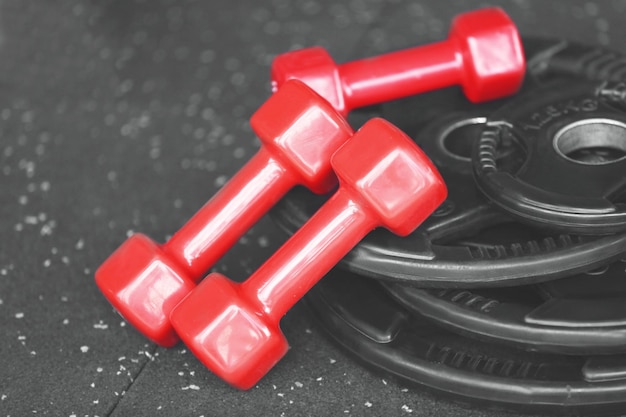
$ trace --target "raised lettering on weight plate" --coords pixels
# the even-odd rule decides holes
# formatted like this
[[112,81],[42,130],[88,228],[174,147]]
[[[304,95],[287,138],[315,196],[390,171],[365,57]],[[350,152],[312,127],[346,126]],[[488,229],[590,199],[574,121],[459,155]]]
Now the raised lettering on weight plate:
[[591,98],[585,98],[581,100],[570,100],[566,102],[554,104],[545,107],[541,110],[534,113],[529,117],[531,123],[521,123],[520,126],[523,130],[538,130],[551,121],[567,114],[571,114],[595,111],[599,106],[598,100]]

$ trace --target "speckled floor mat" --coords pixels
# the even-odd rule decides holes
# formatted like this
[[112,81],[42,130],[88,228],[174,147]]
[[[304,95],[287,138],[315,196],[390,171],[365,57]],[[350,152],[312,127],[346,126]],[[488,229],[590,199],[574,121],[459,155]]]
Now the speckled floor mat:
[[[450,2],[357,0],[345,2],[315,0],[229,1],[112,0],[108,1],[1,1],[0,11],[0,416],[196,416],[409,415],[496,416],[502,413],[450,402],[387,380],[362,368],[325,339],[303,307],[298,305],[281,323],[292,348],[286,358],[249,393],[233,390],[204,369],[182,345],[170,350],[156,348],[123,322],[97,290],[93,280],[94,269],[133,231],[141,231],[162,242],[173,233],[256,151],[258,144],[246,121],[269,94],[269,65],[274,55],[290,49],[318,44],[327,47],[338,62],[445,38],[452,15],[484,5],[481,1]],[[565,0],[546,2],[499,1],[516,22],[522,33],[557,37],[606,45],[625,52],[624,1],[594,2]],[[216,267],[235,279],[243,279],[285,239],[268,219],[261,221]]]

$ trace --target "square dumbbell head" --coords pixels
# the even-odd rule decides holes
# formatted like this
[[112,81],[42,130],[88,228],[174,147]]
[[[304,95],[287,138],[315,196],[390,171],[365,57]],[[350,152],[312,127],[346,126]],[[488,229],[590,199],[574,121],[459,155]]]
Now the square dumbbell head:
[[[403,236],[409,234],[431,214],[446,197],[447,191],[440,175],[430,160],[410,138],[396,127],[382,119],[372,119],[355,133],[354,137],[334,154],[331,162],[342,185],[357,188],[359,194],[381,219],[381,223],[394,233]],[[414,198],[406,198],[408,194]]]
[[134,234],[119,247],[97,270],[95,276],[97,285],[116,310],[134,327],[151,340],[163,346],[171,347],[178,342],[178,338],[170,325],[168,318],[162,311],[169,311],[189,292],[195,287],[195,283],[187,277],[185,269],[177,265],[159,246],[146,236],[141,234]]
[[286,83],[261,106],[252,116],[250,122],[253,129],[259,138],[268,149],[275,148],[273,154],[280,154],[283,163],[288,163],[299,175],[302,184],[316,193],[328,193],[336,184],[336,178],[332,173],[329,158],[335,150],[352,136],[353,130],[344,118],[324,99],[301,81],[291,80]]
[[324,48],[318,47],[312,47],[288,52],[277,56],[272,62],[271,71],[272,89],[277,92],[286,81],[293,79],[301,80],[317,92],[335,108],[345,116],[347,112],[344,100],[344,94],[339,77],[338,66],[330,55]]
[[[212,273],[174,309],[170,317],[173,326],[179,330],[181,339],[185,340],[188,347],[215,374],[230,384],[240,389],[249,389],[279,361],[288,352],[288,343],[278,326],[265,318],[246,296],[242,296],[239,284],[234,283],[219,273]],[[207,294],[210,294],[211,302],[207,302]]]
[[486,8],[459,15],[453,20],[449,35],[449,39],[452,44],[457,46],[464,63],[461,84],[466,95],[472,102],[480,102],[499,98],[517,91],[523,82],[526,67],[524,54],[520,36],[514,23],[506,13],[500,8]]

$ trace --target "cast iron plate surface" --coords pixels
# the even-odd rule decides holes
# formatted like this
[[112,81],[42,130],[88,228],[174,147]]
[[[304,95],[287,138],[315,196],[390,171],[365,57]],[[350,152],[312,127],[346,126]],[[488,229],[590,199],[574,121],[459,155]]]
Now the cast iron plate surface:
[[[493,202],[521,220],[543,227],[565,230],[571,233],[604,234],[626,231],[626,128],[625,85],[621,82],[569,82],[543,86],[518,96],[490,115],[487,125],[474,145],[472,156],[475,178],[479,189]],[[517,145],[517,153],[524,155],[523,163],[512,166],[497,160],[497,155],[510,145]]]
[[536,285],[497,289],[423,289],[395,284],[385,284],[391,296],[410,310],[414,311],[458,333],[496,343],[504,343],[525,349],[564,354],[609,354],[626,353],[626,264],[622,260],[589,272]]
[[333,340],[340,344],[359,361],[383,373],[454,398],[461,401],[475,401],[493,407],[571,415],[588,415],[617,414],[626,407],[626,355],[588,356],[570,356],[532,352],[466,338],[437,326],[430,321],[408,312],[390,298],[377,281],[336,269],[308,294],[307,301],[315,316]]

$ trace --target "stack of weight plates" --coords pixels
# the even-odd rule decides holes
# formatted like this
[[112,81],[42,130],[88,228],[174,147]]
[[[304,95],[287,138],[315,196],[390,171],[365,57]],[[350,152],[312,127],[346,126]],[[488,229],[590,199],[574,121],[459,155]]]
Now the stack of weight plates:
[[[458,399],[518,410],[567,414],[614,414],[626,409],[626,82],[626,57],[602,49],[552,40],[525,40],[528,74],[524,89],[515,97],[479,105],[467,103],[456,88],[443,90],[355,112],[350,119],[355,124],[372,116],[383,116],[411,135],[438,167],[448,186],[449,198],[415,233],[403,239],[381,229],[369,234],[307,297],[307,303],[326,332],[360,361],[384,373]],[[287,233],[293,233],[326,199],[297,188],[274,209],[272,217]]]

